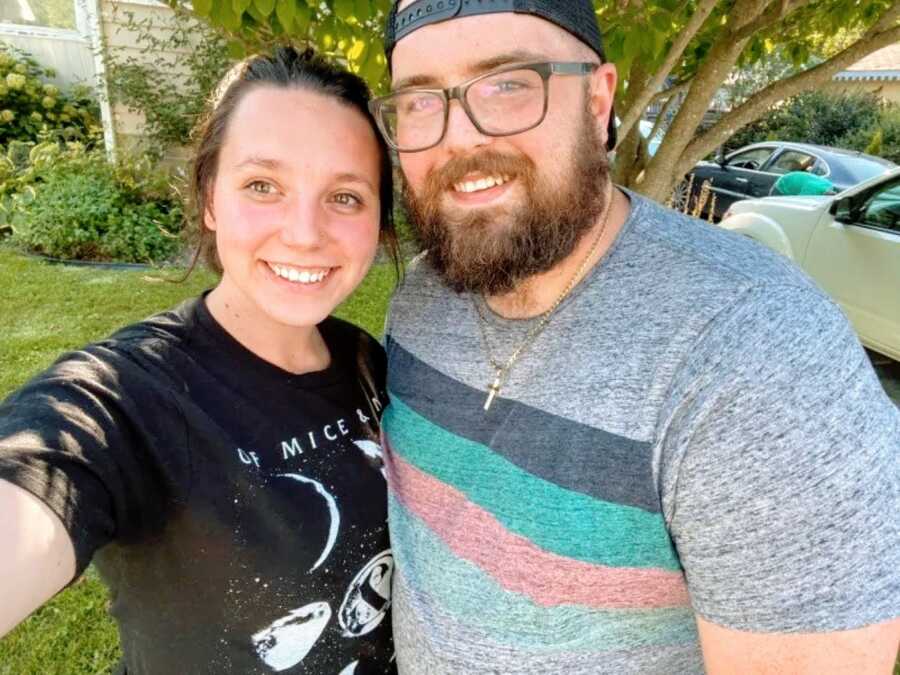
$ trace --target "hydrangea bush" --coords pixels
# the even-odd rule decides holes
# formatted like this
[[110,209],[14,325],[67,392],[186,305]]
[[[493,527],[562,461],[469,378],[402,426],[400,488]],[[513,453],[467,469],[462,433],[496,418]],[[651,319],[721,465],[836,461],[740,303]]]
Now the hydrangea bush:
[[0,146],[6,147],[11,141],[36,142],[49,136],[68,141],[84,141],[97,134],[100,127],[98,108],[87,87],[76,87],[67,93],[47,80],[55,75],[52,70],[41,66],[32,58],[8,45],[0,45]]

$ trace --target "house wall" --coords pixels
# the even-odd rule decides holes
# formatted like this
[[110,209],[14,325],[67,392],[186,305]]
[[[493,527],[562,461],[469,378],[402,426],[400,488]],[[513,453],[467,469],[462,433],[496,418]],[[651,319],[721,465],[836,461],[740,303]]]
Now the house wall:
[[832,93],[851,92],[874,92],[887,102],[900,105],[900,80],[864,81],[848,80],[841,80],[837,81],[833,80],[826,87],[828,91]]
[[[188,48],[163,51],[156,50],[151,54],[146,53],[139,33],[129,28],[129,14],[133,15],[135,22],[149,21],[152,25],[152,33],[158,38],[164,38],[169,33],[176,14],[167,6],[154,0],[100,0],[101,30],[103,34],[107,59],[114,58],[120,61],[130,59],[159,67],[161,59],[166,72],[177,74],[185,72],[183,55],[188,53]],[[129,109],[120,103],[113,103],[112,108],[112,118],[117,147],[128,150],[139,147],[143,137],[144,117],[142,113]],[[166,159],[175,163],[183,162],[188,152],[181,147],[168,150]]]
[[30,54],[43,67],[51,68],[56,71],[56,76],[50,79],[56,84],[63,87],[78,84],[93,86],[95,81],[95,68],[90,46],[90,40],[76,31],[71,31],[2,24],[0,28],[0,41]]

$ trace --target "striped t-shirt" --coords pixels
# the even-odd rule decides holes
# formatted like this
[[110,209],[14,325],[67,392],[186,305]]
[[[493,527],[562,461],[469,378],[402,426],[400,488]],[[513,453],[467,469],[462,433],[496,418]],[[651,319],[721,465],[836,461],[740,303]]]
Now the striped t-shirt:
[[[632,212],[610,252],[560,307],[547,328],[521,356],[488,413],[482,409],[492,377],[471,296],[450,292],[423,259],[414,264],[392,305],[387,337],[390,404],[384,418],[388,460],[390,529],[396,566],[393,609],[398,665],[404,673],[686,673],[703,671],[694,612],[722,626],[757,631],[837,630],[881,621],[900,613],[900,536],[897,529],[900,415],[883,393],[860,346],[839,310],[787,261],[732,234],[674,214],[632,194]],[[501,362],[520,344],[534,322],[503,320],[482,305],[490,349]]]

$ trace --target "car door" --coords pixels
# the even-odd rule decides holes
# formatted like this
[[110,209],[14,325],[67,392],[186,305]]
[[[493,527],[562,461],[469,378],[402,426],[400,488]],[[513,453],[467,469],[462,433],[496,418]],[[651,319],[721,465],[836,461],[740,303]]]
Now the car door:
[[900,361],[900,175],[886,181],[842,202],[837,217],[851,222],[843,223],[827,212],[813,234],[804,259],[804,266],[829,295],[839,302],[865,344]]
[[741,199],[746,199],[754,195],[752,186],[756,184],[761,167],[765,165],[775,151],[776,146],[758,146],[738,151],[728,157],[724,165],[713,171],[709,178],[711,182],[711,188],[716,197],[715,215],[720,218],[731,204]]

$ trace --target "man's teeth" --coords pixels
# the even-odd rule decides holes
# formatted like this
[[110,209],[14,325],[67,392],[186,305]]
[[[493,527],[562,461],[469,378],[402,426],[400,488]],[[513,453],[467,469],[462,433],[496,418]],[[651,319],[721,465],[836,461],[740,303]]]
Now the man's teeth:
[[330,270],[326,269],[316,270],[318,271],[298,270],[292,267],[270,263],[268,267],[278,276],[289,281],[304,284],[311,284],[320,282],[328,275]]
[[462,181],[454,184],[454,189],[458,192],[469,193],[483,190],[502,185],[511,179],[507,176],[491,176],[472,181]]

